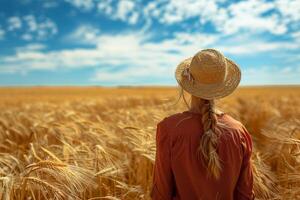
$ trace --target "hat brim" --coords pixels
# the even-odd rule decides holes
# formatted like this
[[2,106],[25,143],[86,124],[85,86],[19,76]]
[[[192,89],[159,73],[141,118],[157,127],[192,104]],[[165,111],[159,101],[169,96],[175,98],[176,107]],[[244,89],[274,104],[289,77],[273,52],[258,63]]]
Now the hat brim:
[[236,64],[232,61],[230,59],[226,58],[227,66],[227,74],[226,78],[222,83],[214,84],[202,84],[198,83],[195,81],[194,83],[186,78],[186,77],[182,75],[183,70],[189,67],[192,60],[192,57],[189,58],[181,62],[177,67],[175,71],[175,77],[177,81],[182,88],[189,93],[193,95],[201,98],[210,100],[213,99],[218,99],[227,96],[233,92],[236,89],[240,82],[241,78],[241,71],[237,64]]

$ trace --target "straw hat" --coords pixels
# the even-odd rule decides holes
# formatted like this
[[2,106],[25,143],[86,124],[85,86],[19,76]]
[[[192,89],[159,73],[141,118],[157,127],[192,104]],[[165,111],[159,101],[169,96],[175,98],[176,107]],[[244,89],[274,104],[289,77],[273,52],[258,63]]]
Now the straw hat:
[[205,49],[200,51],[192,57],[186,59],[179,64],[176,69],[175,74],[176,79],[179,84],[184,90],[193,95],[205,99],[216,99],[224,97],[232,93],[240,83],[241,75],[240,69],[237,64],[225,57],[218,51],[214,49]]

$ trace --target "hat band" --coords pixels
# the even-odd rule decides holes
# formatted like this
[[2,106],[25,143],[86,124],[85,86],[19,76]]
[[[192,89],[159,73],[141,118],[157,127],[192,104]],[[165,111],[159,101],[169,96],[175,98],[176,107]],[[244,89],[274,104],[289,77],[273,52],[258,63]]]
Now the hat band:
[[[188,67],[186,68],[182,71],[182,76],[186,78],[187,78],[188,81],[192,82],[193,86],[195,84],[201,86],[201,85],[204,86],[209,86],[213,87],[221,84],[224,83],[224,80],[226,80],[226,76],[225,76],[223,81],[222,82],[218,83],[209,84],[205,83],[201,83],[197,82],[196,81],[192,74],[191,73],[189,68]],[[226,74],[227,76],[227,73]]]

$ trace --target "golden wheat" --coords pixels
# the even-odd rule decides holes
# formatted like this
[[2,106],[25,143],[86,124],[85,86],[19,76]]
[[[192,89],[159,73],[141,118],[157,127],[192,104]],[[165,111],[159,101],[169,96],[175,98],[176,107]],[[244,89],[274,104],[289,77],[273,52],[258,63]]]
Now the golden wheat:
[[[28,199],[113,199],[132,200],[143,199],[148,200],[152,182],[152,173],[155,156],[155,132],[157,122],[171,114],[184,111],[186,108],[183,102],[175,105],[177,94],[174,88],[96,88],[0,88],[0,198],[4,200],[13,199],[19,200]],[[241,88],[229,97],[221,101],[217,102],[217,106],[243,123],[252,135],[254,143],[254,150],[253,154],[255,190],[257,199],[285,199],[289,200],[300,199],[300,87],[255,88]]]

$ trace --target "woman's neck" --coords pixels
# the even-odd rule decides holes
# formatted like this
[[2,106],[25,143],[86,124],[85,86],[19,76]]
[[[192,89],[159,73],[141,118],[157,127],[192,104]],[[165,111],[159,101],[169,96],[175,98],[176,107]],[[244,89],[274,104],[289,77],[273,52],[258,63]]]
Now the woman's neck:
[[[201,108],[204,103],[204,101],[200,98],[193,96],[191,98],[191,102],[189,111],[195,113],[201,113]],[[220,110],[216,108],[214,108],[215,113],[218,114],[222,114],[224,113]]]
[[201,113],[201,108],[204,102],[203,100],[197,97],[193,96],[191,96],[191,102],[189,111],[192,112],[197,113]]

